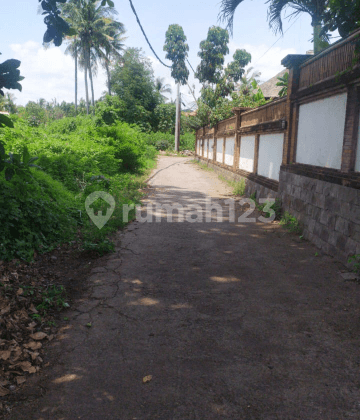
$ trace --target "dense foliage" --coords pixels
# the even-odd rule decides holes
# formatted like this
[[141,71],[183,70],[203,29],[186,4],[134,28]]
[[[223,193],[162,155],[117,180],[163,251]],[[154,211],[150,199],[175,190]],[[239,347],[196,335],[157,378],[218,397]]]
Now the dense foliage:
[[[123,225],[121,205],[135,203],[139,198],[137,177],[150,165],[156,153],[156,149],[148,143],[148,137],[140,129],[118,121],[113,125],[100,124],[96,118],[88,117],[65,118],[51,123],[46,126],[31,127],[21,118],[14,116],[14,129],[5,128],[0,131],[0,139],[4,145],[0,152],[14,157],[19,160],[18,166],[11,165],[14,171],[10,180],[5,170],[0,173],[0,205],[2,209],[0,219],[0,259],[22,258],[31,259],[35,251],[43,251],[52,247],[57,243],[74,237],[81,226],[84,241],[97,243],[102,240],[108,232]],[[109,223],[100,232],[89,220],[84,207],[85,196],[96,190],[104,190],[116,197],[117,209]],[[30,156],[37,156],[36,164],[42,169],[30,167],[34,160]]]
[[141,49],[133,48],[128,48],[124,54],[121,63],[117,63],[114,67],[111,73],[112,85],[113,92],[118,96],[123,108],[122,119],[130,124],[134,123],[139,125],[145,129],[150,130],[152,126],[152,118],[155,107],[164,101],[156,88],[154,75],[150,60],[145,57]]
[[172,61],[171,71],[171,75],[177,83],[184,85],[186,84],[189,76],[189,71],[186,66],[185,60],[187,59],[189,48],[188,44],[186,42],[187,39],[181,26],[176,24],[174,24],[169,26],[165,36],[165,44],[163,48],[166,53],[166,58]]
[[200,50],[198,54],[201,59],[195,75],[202,84],[201,95],[197,103],[198,108],[196,117],[190,118],[190,123],[193,128],[197,128],[209,124],[214,125],[219,121],[233,116],[232,108],[240,106],[256,107],[266,102],[260,90],[257,94],[250,95],[250,92],[237,94],[235,91],[235,83],[239,81],[245,73],[244,67],[251,62],[251,55],[245,50],[236,50],[233,56],[233,61],[224,67],[225,58],[229,51],[228,45],[229,41],[228,30],[215,26],[209,28],[206,40],[200,42]]

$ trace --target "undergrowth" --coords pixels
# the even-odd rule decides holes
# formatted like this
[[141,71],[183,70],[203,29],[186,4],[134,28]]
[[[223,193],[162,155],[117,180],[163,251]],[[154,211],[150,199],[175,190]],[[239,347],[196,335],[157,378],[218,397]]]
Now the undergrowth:
[[[118,122],[110,126],[100,124],[96,119],[89,117],[66,118],[53,122],[47,126],[29,127],[26,122],[14,116],[15,128],[0,129],[0,138],[7,153],[22,154],[26,148],[31,155],[38,157],[36,164],[41,168],[30,168],[25,172],[13,175],[12,180],[7,180],[5,172],[0,172],[0,206],[2,210],[0,214],[0,260],[22,259],[28,261],[32,260],[35,252],[49,251],[59,244],[69,241],[77,237],[82,240],[84,249],[95,251],[100,255],[113,249],[112,245],[106,240],[108,234],[122,227],[127,223],[123,220],[122,205],[140,204],[141,192],[150,169],[154,166],[157,153],[155,147],[148,143],[148,134],[142,133],[140,129],[122,122]],[[90,220],[85,210],[85,198],[94,191],[105,191],[114,197],[116,204],[115,210],[107,224],[100,230]],[[135,209],[130,214],[130,221],[135,215]]]
[[302,233],[302,227],[299,221],[293,216],[288,212],[285,212],[283,216],[282,216],[280,220],[280,224],[283,226],[288,230],[293,233],[300,234]]

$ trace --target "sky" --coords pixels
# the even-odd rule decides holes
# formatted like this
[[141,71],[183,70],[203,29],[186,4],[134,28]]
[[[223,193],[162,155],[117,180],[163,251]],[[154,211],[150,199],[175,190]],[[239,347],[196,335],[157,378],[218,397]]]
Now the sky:
[[[42,40],[46,28],[41,15],[37,14],[38,0],[2,0],[1,11],[2,19],[0,52],[2,53],[1,62],[14,57],[21,61],[21,74],[26,78],[22,81],[23,91],[10,91],[15,94],[17,104],[25,105],[30,100],[35,101],[42,97],[50,102],[55,99],[59,102],[64,100],[68,102],[74,101],[74,63],[71,57],[64,54],[65,46],[43,49]],[[231,61],[236,48],[246,49],[253,56],[249,67],[261,72],[260,80],[266,81],[282,70],[281,60],[288,54],[304,54],[313,48],[311,43],[312,33],[310,15],[304,14],[292,19],[284,19],[284,35],[274,33],[269,27],[267,20],[268,5],[262,0],[245,0],[237,9],[234,21],[234,32],[229,44],[230,53],[225,62]],[[170,24],[178,24],[183,27],[189,46],[189,61],[195,70],[200,61],[197,55],[200,42],[206,38],[209,27],[213,25],[225,26],[217,20],[220,7],[220,0],[185,0],[178,2],[171,0],[154,0],[150,2],[143,0],[132,0],[143,27],[154,49],[162,60],[171,65],[165,58],[163,48],[166,30]],[[125,24],[127,32],[126,46],[142,48],[145,55],[152,61],[155,77],[162,77],[173,87],[172,98],[176,95],[175,83],[170,74],[170,70],[159,63],[149,48],[127,0],[114,0],[115,8],[118,12],[117,20]],[[95,97],[99,98],[106,89],[106,79],[104,70],[100,67],[97,76],[94,80]],[[181,87],[182,97],[186,105],[190,105],[193,100],[187,87]],[[79,74],[79,97],[85,97],[84,81],[83,74]],[[190,68],[189,85],[195,84],[197,95],[199,91],[199,85]]]

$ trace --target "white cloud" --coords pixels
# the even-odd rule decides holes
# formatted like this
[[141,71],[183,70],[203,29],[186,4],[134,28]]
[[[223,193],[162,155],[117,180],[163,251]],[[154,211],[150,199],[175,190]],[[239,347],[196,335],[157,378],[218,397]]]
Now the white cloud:
[[[22,92],[13,91],[17,99],[16,103],[24,105],[30,100],[35,101],[42,97],[48,101],[50,101],[55,98],[59,102],[63,101],[74,102],[74,60],[69,56],[65,55],[61,49],[56,47],[52,47],[46,50],[38,43],[30,41],[23,44],[11,44],[11,48],[21,62],[21,73],[25,78],[21,83],[23,88]],[[94,77],[94,83],[95,99],[99,98],[106,89],[106,76],[104,71],[99,65],[97,77]],[[79,71],[78,74],[78,98],[85,98],[84,73]]]

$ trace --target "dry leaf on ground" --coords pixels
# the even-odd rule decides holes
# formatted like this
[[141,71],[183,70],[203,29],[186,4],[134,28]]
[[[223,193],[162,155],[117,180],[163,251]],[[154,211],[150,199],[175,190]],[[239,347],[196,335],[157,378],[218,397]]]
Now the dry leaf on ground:
[[37,332],[35,333],[30,335],[30,339],[31,338],[35,340],[42,340],[47,337],[47,334],[42,332]]

